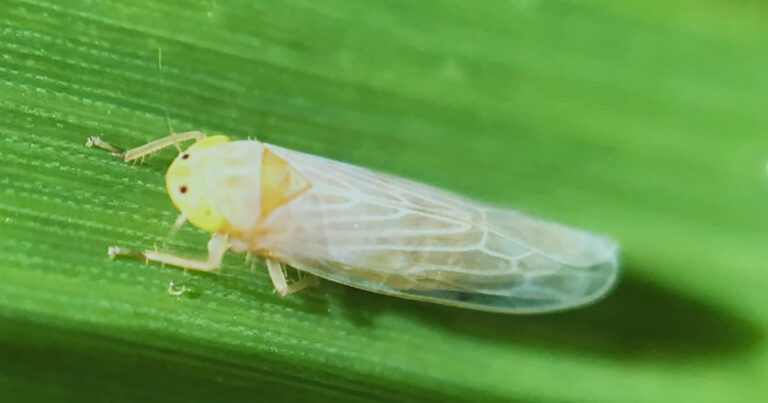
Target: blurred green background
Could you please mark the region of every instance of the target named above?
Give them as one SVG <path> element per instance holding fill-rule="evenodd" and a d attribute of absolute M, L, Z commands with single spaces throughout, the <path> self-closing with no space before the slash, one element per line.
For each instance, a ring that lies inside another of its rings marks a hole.
<path fill-rule="evenodd" d="M 768 396 L 768 270 L 768 179 L 764 168 L 768 153 L 768 6 L 758 1 L 567 1 L 563 0 L 413 1 L 288 0 L 112 1 L 0 0 L 0 396 L 3 400 L 144 401 L 343 400 L 500 400 L 549 402 L 762 401 Z M 206 235 L 189 228 L 165 242 L 176 214 L 163 189 L 164 170 L 175 153 L 168 151 L 134 167 L 83 145 L 86 136 L 97 135 L 122 146 L 134 146 L 167 134 L 166 113 L 175 131 L 197 129 L 260 140 L 396 174 L 609 235 L 621 242 L 624 281 L 608 299 L 587 309 L 541 316 L 504 316 L 400 300 L 328 283 L 285 299 L 274 294 L 262 263 L 252 267 L 231 253 L 220 275 L 194 274 L 132 260 L 108 261 L 104 250 L 112 244 L 140 247 L 163 244 L 180 253 L 203 253 Z M 187 292 L 169 296 L 169 283 Z"/>

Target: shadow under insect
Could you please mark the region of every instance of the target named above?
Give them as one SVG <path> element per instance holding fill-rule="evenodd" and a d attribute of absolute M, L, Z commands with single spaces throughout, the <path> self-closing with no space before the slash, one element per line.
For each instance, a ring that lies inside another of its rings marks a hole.
<path fill-rule="evenodd" d="M 611 295 L 594 305 L 570 311 L 537 315 L 509 315 L 467 310 L 374 295 L 356 290 L 330 290 L 328 296 L 338 302 L 347 318 L 361 326 L 374 326 L 376 313 L 386 311 L 443 327 L 448 331 L 461 333 L 479 340 L 491 340 L 498 343 L 531 344 L 554 349 L 570 349 L 597 355 L 604 355 L 627 359 L 659 356 L 668 359 L 684 359 L 707 358 L 714 354 L 730 354 L 748 351 L 760 341 L 762 334 L 756 326 L 722 309 L 673 292 L 649 281 L 627 274 Z M 632 267 L 625 267 L 625 273 L 632 273 Z"/>
<path fill-rule="evenodd" d="M 654 356 L 669 360 L 706 358 L 716 355 L 746 353 L 758 344 L 764 336 L 758 327 L 721 307 L 703 302 L 634 275 L 642 271 L 627 261 L 623 269 L 624 275 L 613 292 L 601 301 L 589 306 L 563 312 L 529 315 L 512 315 L 470 310 L 397 298 L 359 290 L 324 280 L 317 286 L 286 297 L 273 296 L 272 302 L 313 315 L 324 316 L 341 316 L 346 320 L 361 327 L 375 327 L 377 319 L 381 314 L 396 315 L 430 327 L 439 326 L 447 332 L 457 333 L 484 342 L 534 345 L 552 349 L 566 349 L 623 359 L 645 358 Z M 265 274 L 256 280 L 244 282 L 240 276 L 215 276 L 216 281 L 222 281 L 226 287 L 244 294 L 261 294 L 271 287 Z M 262 265 L 258 265 L 252 271 L 263 270 Z M 248 272 L 246 277 L 252 280 L 253 272 Z"/>

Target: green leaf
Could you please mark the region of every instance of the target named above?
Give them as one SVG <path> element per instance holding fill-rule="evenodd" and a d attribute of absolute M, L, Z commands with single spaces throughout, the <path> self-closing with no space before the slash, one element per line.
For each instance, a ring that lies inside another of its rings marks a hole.
<path fill-rule="evenodd" d="M 172 1 L 1 0 L 0 13 L 0 392 L 14 401 L 72 400 L 77 401 L 409 400 L 632 401 L 755 402 L 766 395 L 767 347 L 768 180 L 765 175 L 768 78 L 768 8 L 761 2 L 498 0 L 482 1 Z M 127 148 L 176 131 L 197 130 L 259 140 L 403 176 L 613 236 L 621 242 L 624 280 L 609 298 L 589 308 L 535 317 L 489 314 L 396 299 L 328 283 L 283 299 L 274 293 L 262 263 L 252 266 L 231 252 L 219 275 L 195 274 L 129 259 L 108 260 L 106 246 L 165 247 L 178 253 L 203 254 L 206 235 L 188 227 L 173 238 L 166 237 L 176 214 L 163 189 L 164 171 L 174 152 L 165 152 L 134 166 L 82 145 L 90 134 Z"/>

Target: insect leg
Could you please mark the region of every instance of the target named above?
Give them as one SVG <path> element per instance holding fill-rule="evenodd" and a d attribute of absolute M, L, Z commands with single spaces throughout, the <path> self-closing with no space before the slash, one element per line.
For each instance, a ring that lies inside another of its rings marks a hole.
<path fill-rule="evenodd" d="M 85 144 L 88 147 L 97 147 L 109 151 L 113 155 L 123 159 L 124 161 L 128 162 L 150 155 L 168 147 L 173 146 L 185 141 L 194 139 L 199 141 L 207 137 L 204 133 L 197 131 L 191 131 L 182 133 L 174 134 L 152 141 L 144 145 L 123 151 L 107 143 L 97 136 L 88 137 Z"/>
<path fill-rule="evenodd" d="M 224 254 L 228 248 L 228 238 L 226 234 L 214 233 L 207 245 L 208 253 L 207 259 L 199 259 L 184 257 L 152 250 L 136 251 L 115 246 L 108 248 L 108 255 L 113 258 L 119 255 L 135 257 L 166 264 L 186 269 L 207 272 L 214 272 L 220 267 Z"/>
<path fill-rule="evenodd" d="M 282 297 L 292 293 L 296 292 L 313 285 L 317 284 L 317 277 L 310 275 L 306 275 L 299 280 L 290 284 L 288 284 L 285 273 L 286 265 L 273 259 L 266 258 L 266 263 L 271 280 L 276 290 Z"/>

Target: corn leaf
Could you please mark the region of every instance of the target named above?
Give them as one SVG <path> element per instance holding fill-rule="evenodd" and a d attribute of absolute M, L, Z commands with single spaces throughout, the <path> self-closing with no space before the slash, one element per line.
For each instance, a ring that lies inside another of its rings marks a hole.
<path fill-rule="evenodd" d="M 768 181 L 765 174 L 768 78 L 768 8 L 761 2 L 498 0 L 481 1 L 244 1 L 0 0 L 0 393 L 5 401 L 133 401 L 354 400 L 671 401 L 757 401 L 766 396 L 768 276 Z M 164 170 L 175 154 L 168 150 L 133 166 L 83 144 L 87 136 L 98 135 L 118 146 L 130 147 L 186 129 L 225 134 L 237 139 L 253 138 L 425 182 L 483 200 L 614 236 L 622 244 L 623 282 L 608 299 L 585 309 L 549 315 L 514 316 L 475 312 L 375 295 L 328 282 L 286 298 L 275 295 L 263 264 L 230 252 L 219 275 L 196 274 L 130 259 L 108 260 L 107 246 L 160 247 L 182 254 L 204 254 L 207 235 L 188 226 L 168 237 L 176 213 L 164 190 Z"/>

